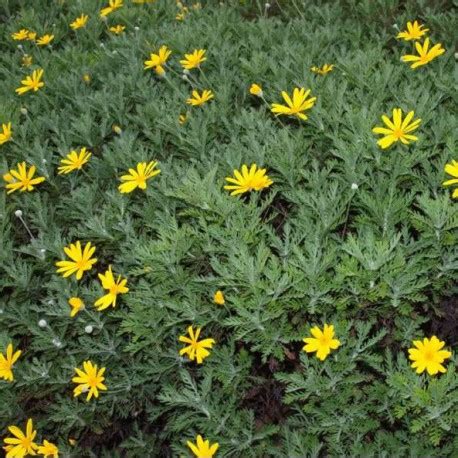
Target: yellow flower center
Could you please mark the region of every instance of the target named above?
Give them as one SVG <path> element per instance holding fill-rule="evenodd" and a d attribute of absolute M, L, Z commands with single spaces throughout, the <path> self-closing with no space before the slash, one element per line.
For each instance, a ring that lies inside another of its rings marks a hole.
<path fill-rule="evenodd" d="M 320 344 L 323 346 L 329 346 L 331 340 L 328 336 L 324 335 L 322 335 L 319 339 Z"/>
<path fill-rule="evenodd" d="M 110 287 L 110 294 L 115 295 L 119 294 L 119 288 L 118 286 L 120 285 L 115 284 Z"/>
<path fill-rule="evenodd" d="M 393 135 L 396 139 L 400 140 L 399 139 L 404 136 L 404 133 L 402 129 L 397 129 L 393 131 Z"/>
<path fill-rule="evenodd" d="M 424 358 L 425 360 L 430 362 L 434 361 L 434 352 L 430 351 L 431 350 L 426 350 L 424 354 Z"/>
<path fill-rule="evenodd" d="M 31 446 L 32 441 L 31 440 L 29 437 L 25 436 L 25 437 L 21 439 L 21 446 L 26 449 L 29 449 Z"/>

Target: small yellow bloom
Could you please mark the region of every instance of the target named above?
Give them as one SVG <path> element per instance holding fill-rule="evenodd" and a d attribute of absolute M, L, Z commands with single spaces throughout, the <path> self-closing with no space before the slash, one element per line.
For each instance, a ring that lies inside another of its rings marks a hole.
<path fill-rule="evenodd" d="M 178 120 L 179 124 L 181 125 L 185 124 L 188 118 L 188 114 L 186 113 L 184 114 L 180 114 Z"/>
<path fill-rule="evenodd" d="M 313 337 L 302 339 L 306 344 L 302 349 L 308 353 L 316 352 L 316 357 L 322 361 L 330 354 L 331 350 L 335 350 L 341 345 L 339 340 L 334 338 L 334 326 L 325 324 L 322 332 L 317 326 L 311 328 L 311 333 Z"/>
<path fill-rule="evenodd" d="M 413 23 L 410 21 L 407 22 L 407 30 L 400 32 L 397 36 L 398 39 L 404 39 L 405 41 L 416 40 L 417 40 L 423 36 L 430 29 L 424 28 L 426 29 L 421 29 L 425 26 L 421 24 L 420 25 L 416 19 Z"/>
<path fill-rule="evenodd" d="M 436 336 L 432 336 L 431 339 L 425 338 L 421 341 L 413 341 L 414 348 L 409 348 L 409 359 L 414 362 L 411 365 L 412 368 L 416 369 L 416 373 L 420 374 L 426 370 L 429 375 L 436 375 L 438 372 L 445 373 L 446 369 L 442 364 L 444 360 L 450 358 L 452 354 L 451 352 L 444 350 L 440 350 L 444 347 L 445 342 L 439 340 Z"/>
<path fill-rule="evenodd" d="M 37 39 L 37 45 L 41 46 L 45 46 L 49 44 L 54 38 L 54 35 L 47 34 Z"/>
<path fill-rule="evenodd" d="M 21 81 L 22 86 L 16 89 L 15 92 L 21 95 L 31 90 L 35 92 L 39 90 L 40 88 L 44 86 L 44 82 L 41 79 L 44 72 L 42 68 L 38 70 L 34 70 L 31 76 L 27 76 L 26 79 Z"/>
<path fill-rule="evenodd" d="M 186 103 L 193 106 L 200 106 L 202 105 L 211 99 L 215 97 L 214 96 L 211 90 L 203 90 L 201 95 L 197 90 L 193 90 L 192 93 L 192 97 L 187 99 Z"/>
<path fill-rule="evenodd" d="M 304 121 L 309 118 L 302 112 L 311 108 L 312 108 L 316 100 L 316 96 L 308 99 L 307 98 L 310 93 L 310 90 L 306 90 L 303 88 L 294 88 L 292 100 L 286 91 L 282 91 L 283 98 L 287 105 L 275 104 L 277 103 L 272 104 L 271 111 L 277 115 L 277 116 L 282 115 L 294 116 L 299 118 Z"/>
<path fill-rule="evenodd" d="M 212 458 L 215 454 L 220 445 L 216 443 L 210 445 L 209 439 L 204 441 L 201 435 L 197 435 L 196 444 L 192 443 L 191 441 L 187 441 L 187 445 L 192 451 L 197 458 Z"/>
<path fill-rule="evenodd" d="M 75 317 L 79 312 L 85 308 L 85 305 L 83 301 L 78 297 L 71 297 L 68 301 L 69 304 L 71 308 L 70 317 Z"/>
<path fill-rule="evenodd" d="M 88 393 L 86 400 L 88 402 L 92 397 L 99 398 L 99 390 L 106 391 L 107 389 L 106 385 L 102 383 L 105 379 L 104 375 L 106 368 L 104 367 L 99 370 L 97 364 L 94 365 L 91 361 L 83 361 L 83 370 L 75 367 L 76 376 L 71 380 L 78 385 L 74 389 L 74 398 L 86 392 Z"/>
<path fill-rule="evenodd" d="M 37 451 L 39 455 L 43 455 L 44 458 L 58 458 L 59 451 L 57 446 L 54 444 L 45 440 L 44 440 L 42 445 L 38 446 L 38 450 Z"/>
<path fill-rule="evenodd" d="M 0 352 L 0 378 L 3 378 L 4 380 L 12 382 L 14 378 L 12 370 L 14 364 L 18 359 L 23 351 L 18 350 L 14 353 L 13 345 L 10 343 L 7 347 L 5 356 Z"/>
<path fill-rule="evenodd" d="M 108 6 L 104 8 L 100 11 L 100 15 L 101 17 L 105 17 L 123 6 L 123 0 L 109 0 L 109 2 Z"/>
<path fill-rule="evenodd" d="M 28 33 L 28 37 L 27 39 L 31 41 L 35 41 L 37 33 L 35 32 L 30 32 Z"/>
<path fill-rule="evenodd" d="M 246 164 L 242 165 L 241 172 L 235 169 L 233 172 L 235 178 L 231 177 L 227 177 L 225 178 L 227 182 L 232 183 L 231 185 L 225 185 L 224 189 L 231 191 L 230 195 L 234 196 L 240 194 L 253 191 L 259 191 L 269 186 L 274 183 L 266 174 L 266 169 L 258 169 L 256 164 L 251 165 L 250 170 Z"/>
<path fill-rule="evenodd" d="M 103 274 L 97 274 L 100 280 L 103 288 L 109 291 L 107 294 L 97 300 L 94 304 L 98 311 L 101 311 L 109 307 L 110 305 L 114 308 L 116 304 L 118 294 L 125 294 L 130 290 L 126 287 L 127 279 L 123 279 L 120 274 L 116 281 L 112 273 L 111 264 L 108 269 L 103 276 Z"/>
<path fill-rule="evenodd" d="M 410 111 L 402 121 L 402 110 L 399 108 L 394 108 L 393 111 L 393 121 L 385 115 L 382 116 L 382 120 L 387 127 L 374 127 L 372 130 L 373 133 L 385 135 L 377 143 L 383 150 L 389 147 L 394 143 L 400 141 L 404 144 L 408 144 L 412 141 L 417 141 L 419 137 L 409 134 L 418 128 L 421 122 L 421 119 L 412 120 L 414 116 L 414 111 Z"/>
<path fill-rule="evenodd" d="M 178 21 L 184 21 L 185 17 L 186 17 L 187 9 L 183 8 L 180 12 L 176 14 L 175 19 Z"/>
<path fill-rule="evenodd" d="M 21 62 L 22 66 L 27 67 L 31 65 L 32 65 L 33 60 L 32 56 L 31 56 L 27 54 L 23 54 Z"/>
<path fill-rule="evenodd" d="M 7 123 L 9 124 L 1 124 L 2 130 L 0 133 L 0 145 L 1 145 L 11 140 L 12 135 L 11 122 Z"/>
<path fill-rule="evenodd" d="M 312 72 L 322 75 L 325 75 L 333 70 L 334 66 L 334 64 L 325 64 L 320 68 L 321 67 L 312 66 L 311 69 Z"/>
<path fill-rule="evenodd" d="M 110 27 L 109 30 L 110 31 L 115 34 L 120 34 L 124 31 L 126 27 L 123 25 L 118 24 L 118 25 Z"/>
<path fill-rule="evenodd" d="M 26 191 L 30 192 L 34 190 L 34 186 L 43 182 L 46 179 L 43 177 L 39 177 L 33 178 L 36 171 L 36 166 L 31 166 L 27 171 L 27 166 L 26 162 L 22 162 L 17 164 L 17 170 L 12 169 L 2 177 L 6 183 L 7 181 L 6 188 L 10 190 L 6 193 L 9 194 L 18 190 L 22 192 Z"/>
<path fill-rule="evenodd" d="M 179 61 L 184 69 L 190 70 L 199 67 L 201 63 L 207 60 L 205 56 L 206 50 L 202 49 L 195 49 L 192 53 L 188 54 L 185 54 L 184 59 Z"/>
<path fill-rule="evenodd" d="M 6 454 L 6 458 L 13 458 L 24 457 L 29 454 L 32 455 L 36 455 L 36 451 L 38 446 L 34 441 L 37 431 L 33 429 L 33 423 L 32 419 L 28 419 L 26 426 L 26 430 L 25 435 L 21 429 L 15 426 L 9 426 L 8 429 L 14 437 L 8 437 L 4 439 L 4 443 L 7 444 L 5 448 Z"/>
<path fill-rule="evenodd" d="M 122 133 L 122 130 L 120 126 L 115 124 L 115 125 L 112 126 L 112 128 L 113 132 L 114 132 L 119 135 Z"/>
<path fill-rule="evenodd" d="M 139 4 L 143 4 L 152 3 L 156 1 L 157 0 L 131 0 L 134 2 L 132 3 Z"/>
<path fill-rule="evenodd" d="M 157 53 L 152 53 L 150 54 L 150 58 L 144 62 L 144 69 L 153 69 L 158 66 L 163 66 L 166 64 L 167 60 L 171 54 L 171 52 L 168 48 L 166 45 L 162 46 L 161 47 Z"/>
<path fill-rule="evenodd" d="M 147 189 L 147 181 L 160 173 L 160 170 L 155 168 L 157 164 L 157 161 L 150 161 L 149 163 L 143 162 L 137 164 L 136 170 L 131 168 L 129 169 L 128 174 L 121 176 L 121 181 L 125 181 L 118 188 L 121 193 L 129 193 L 135 190 L 137 187 L 143 190 Z"/>
<path fill-rule="evenodd" d="M 74 438 L 68 438 L 68 441 L 71 446 L 75 446 L 77 442 Z"/>
<path fill-rule="evenodd" d="M 154 70 L 156 74 L 160 77 L 164 77 L 164 76 L 166 72 L 163 66 L 159 65 L 155 67 L 154 66 Z"/>
<path fill-rule="evenodd" d="M 445 50 L 440 43 L 436 44 L 430 50 L 429 47 L 430 39 L 426 38 L 422 46 L 419 42 L 416 42 L 415 45 L 418 55 L 405 55 L 401 57 L 403 62 L 414 62 L 411 66 L 412 69 L 425 65 L 431 61 L 445 52 Z"/>
<path fill-rule="evenodd" d="M 87 151 L 85 147 L 81 148 L 79 154 L 77 151 L 73 150 L 63 159 L 60 162 L 61 165 L 58 168 L 58 174 L 67 174 L 75 170 L 81 170 L 84 164 L 88 162 L 92 154 L 91 152 Z"/>
<path fill-rule="evenodd" d="M 97 261 L 97 258 L 91 258 L 97 247 L 91 246 L 91 242 L 88 242 L 85 246 L 83 251 L 80 240 L 75 244 L 71 243 L 68 247 L 64 247 L 64 252 L 72 261 L 68 261 L 64 260 L 56 262 L 56 266 L 60 268 L 56 271 L 61 274 L 65 278 L 75 274 L 77 281 L 81 279 L 85 271 L 89 271 Z"/>
<path fill-rule="evenodd" d="M 91 75 L 89 74 L 84 74 L 82 78 L 85 83 L 88 84 L 91 82 Z"/>
<path fill-rule="evenodd" d="M 446 164 L 444 170 L 447 174 L 451 175 L 453 178 L 443 182 L 442 185 L 444 186 L 457 185 L 458 183 L 458 161 L 452 160 L 451 163 Z M 456 187 L 453 192 L 452 197 L 456 199 L 458 199 L 458 187 Z"/>
<path fill-rule="evenodd" d="M 219 305 L 223 305 L 225 304 L 225 300 L 223 292 L 220 290 L 219 290 L 215 292 L 213 300 L 215 301 L 213 302 Z"/>
<path fill-rule="evenodd" d="M 263 97 L 263 91 L 261 86 L 255 83 L 253 83 L 250 87 L 249 92 L 251 92 L 249 93 L 258 97 Z"/>
<path fill-rule="evenodd" d="M 187 354 L 189 359 L 193 362 L 196 358 L 198 364 L 202 363 L 204 359 L 210 355 L 210 352 L 206 348 L 211 348 L 215 342 L 215 340 L 211 338 L 204 339 L 200 341 L 198 341 L 199 336 L 201 331 L 201 327 L 196 329 L 195 334 L 192 326 L 188 326 L 188 333 L 190 337 L 184 336 L 179 336 L 179 341 L 190 344 L 179 351 L 180 356 Z"/>
<path fill-rule="evenodd" d="M 73 21 L 70 25 L 70 27 L 74 30 L 76 30 L 85 27 L 88 20 L 88 15 L 82 14 L 80 16 Z"/>
<path fill-rule="evenodd" d="M 12 40 L 21 41 L 28 40 L 29 32 L 27 29 L 21 29 L 21 30 L 12 34 L 11 37 L 14 39 Z"/>

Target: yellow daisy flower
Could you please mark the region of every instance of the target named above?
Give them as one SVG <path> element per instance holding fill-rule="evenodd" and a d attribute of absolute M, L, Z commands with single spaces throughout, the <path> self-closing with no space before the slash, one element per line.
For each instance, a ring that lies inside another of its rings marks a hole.
<path fill-rule="evenodd" d="M 150 58 L 144 62 L 144 69 L 153 69 L 158 66 L 164 66 L 168 59 L 171 54 L 171 50 L 169 50 L 167 46 L 163 45 L 159 50 L 157 53 L 152 53 L 150 54 Z"/>
<path fill-rule="evenodd" d="M 418 128 L 421 122 L 421 119 L 412 120 L 414 116 L 414 111 L 410 111 L 402 121 L 402 110 L 399 108 L 394 108 L 393 111 L 393 121 L 385 115 L 382 116 L 382 120 L 387 127 L 374 127 L 372 130 L 373 133 L 385 135 L 377 143 L 383 150 L 389 147 L 394 143 L 400 141 L 404 144 L 408 144 L 412 141 L 417 141 L 419 137 L 409 134 Z"/>
<path fill-rule="evenodd" d="M 430 50 L 429 47 L 430 39 L 426 38 L 422 46 L 418 41 L 414 44 L 419 55 L 405 55 L 400 58 L 404 62 L 414 62 L 411 66 L 412 69 L 425 65 L 430 62 L 437 57 L 443 54 L 445 50 L 440 43 L 436 44 Z"/>
<path fill-rule="evenodd" d="M 113 275 L 111 265 L 110 265 L 108 270 L 104 274 L 97 274 L 100 280 L 103 288 L 109 291 L 108 293 L 97 300 L 94 304 L 98 311 L 101 311 L 109 307 L 110 305 L 114 308 L 116 304 L 118 294 L 125 294 L 130 290 L 126 287 L 127 279 L 123 279 L 120 274 L 116 280 Z"/>
<path fill-rule="evenodd" d="M 335 350 L 341 345 L 339 340 L 334 338 L 334 326 L 325 324 L 323 331 L 322 331 L 316 326 L 311 329 L 311 333 L 313 337 L 305 338 L 303 340 L 306 344 L 302 349 L 308 353 L 316 352 L 316 357 L 322 361 L 330 354 L 331 350 Z"/>
<path fill-rule="evenodd" d="M 126 27 L 123 25 L 118 24 L 118 25 L 110 27 L 109 30 L 111 32 L 115 34 L 120 34 L 124 31 Z"/>
<path fill-rule="evenodd" d="M 36 455 L 36 451 L 38 446 L 34 441 L 37 431 L 33 429 L 33 423 L 32 419 L 28 419 L 26 426 L 26 430 L 25 434 L 21 429 L 15 426 L 9 426 L 8 429 L 14 437 L 8 437 L 4 439 L 4 443 L 8 445 L 4 448 L 7 451 L 6 458 L 12 458 L 23 457 L 29 454 L 32 455 Z"/>
<path fill-rule="evenodd" d="M 18 41 L 22 41 L 27 40 L 29 35 L 29 31 L 26 29 L 22 29 L 12 34 L 11 35 L 12 39 Z"/>
<path fill-rule="evenodd" d="M 143 162 L 137 164 L 136 169 L 129 168 L 128 174 L 121 176 L 120 180 L 125 182 L 118 186 L 118 188 L 121 193 L 129 193 L 135 190 L 137 187 L 143 190 L 147 189 L 147 181 L 160 173 L 160 170 L 155 168 L 157 164 L 157 161 L 150 161 L 149 163 Z"/>
<path fill-rule="evenodd" d="M 240 194 L 253 191 L 259 191 L 269 186 L 274 183 L 266 174 L 266 169 L 258 169 L 256 164 L 251 165 L 250 170 L 246 164 L 242 165 L 241 172 L 235 169 L 233 172 L 235 178 L 231 177 L 227 177 L 225 178 L 227 182 L 232 183 L 231 185 L 225 185 L 224 189 L 231 191 L 230 195 L 234 196 Z"/>
<path fill-rule="evenodd" d="M 458 183 L 458 161 L 452 160 L 451 163 L 446 164 L 444 170 L 447 174 L 451 175 L 453 178 L 443 182 L 442 185 L 444 186 L 457 185 Z M 458 199 L 458 187 L 456 187 L 453 192 L 452 197 Z"/>
<path fill-rule="evenodd" d="M 184 69 L 190 70 L 199 67 L 201 63 L 207 60 L 205 56 L 206 50 L 202 49 L 196 49 L 191 53 L 189 54 L 185 54 L 184 59 L 179 61 L 181 62 L 180 63 Z"/>
<path fill-rule="evenodd" d="M 450 358 L 452 354 L 451 352 L 444 350 L 440 350 L 444 347 L 445 342 L 439 340 L 436 336 L 432 336 L 431 339 L 425 338 L 421 341 L 413 341 L 414 348 L 409 348 L 409 359 L 414 362 L 411 365 L 412 368 L 416 369 L 416 373 L 420 374 L 426 370 L 429 375 L 436 375 L 438 372 L 445 373 L 446 369 L 442 364 L 444 360 Z"/>
<path fill-rule="evenodd" d="M 310 93 L 310 90 L 306 90 L 303 88 L 294 88 L 292 100 L 286 91 L 282 91 L 282 96 L 287 105 L 275 104 L 277 103 L 272 104 L 271 111 L 277 115 L 277 116 L 282 115 L 295 116 L 304 121 L 309 118 L 302 112 L 311 108 L 312 108 L 316 100 L 316 96 L 308 99 L 307 98 Z"/>
<path fill-rule="evenodd" d="M 27 171 L 27 162 L 17 163 L 17 170 L 12 169 L 7 173 L 3 176 L 4 181 L 7 183 L 5 187 L 9 190 L 6 194 L 10 194 L 18 190 L 22 192 L 26 191 L 30 192 L 34 190 L 34 186 L 41 183 L 45 181 L 45 177 L 39 177 L 33 178 L 36 171 L 36 167 L 32 165 Z"/>
<path fill-rule="evenodd" d="M 416 19 L 413 23 L 410 21 L 407 22 L 407 30 L 400 32 L 397 36 L 398 39 L 404 39 L 405 41 L 416 40 L 420 38 L 430 30 L 426 28 L 423 30 L 424 25 L 421 24 L 420 25 Z"/>
<path fill-rule="evenodd" d="M 198 341 L 199 336 L 201 331 L 201 327 L 196 329 L 195 334 L 192 326 L 188 326 L 188 333 L 190 337 L 184 336 L 179 336 L 179 341 L 190 344 L 179 351 L 180 356 L 187 354 L 189 359 L 192 361 L 197 360 L 198 365 L 202 363 L 204 359 L 210 355 L 210 352 L 206 348 L 211 348 L 215 342 L 215 340 L 211 338 L 204 339 L 200 341 Z"/>
<path fill-rule="evenodd" d="M 14 352 L 13 344 L 12 346 L 11 342 L 7 347 L 5 356 L 0 353 L 0 378 L 3 378 L 4 380 L 12 382 L 14 378 L 12 370 L 13 366 L 20 356 L 22 351 L 18 350 Z"/>
<path fill-rule="evenodd" d="M 25 67 L 32 65 L 33 60 L 32 56 L 28 55 L 29 54 L 24 54 L 22 57 L 21 61 L 21 65 Z"/>
<path fill-rule="evenodd" d="M 83 251 L 81 246 L 81 242 L 77 240 L 76 244 L 71 243 L 68 247 L 64 247 L 64 253 L 72 260 L 70 261 L 63 260 L 55 263 L 58 268 L 56 273 L 61 273 L 64 278 L 68 277 L 75 274 L 77 280 L 81 279 L 85 271 L 89 271 L 97 261 L 97 258 L 91 258 L 97 247 L 91 246 L 91 242 L 88 242 L 85 246 Z"/>
<path fill-rule="evenodd" d="M 21 81 L 22 86 L 16 89 L 15 92 L 20 95 L 21 95 L 31 90 L 35 92 L 39 90 L 40 88 L 44 86 L 44 82 L 41 79 L 44 72 L 42 68 L 38 70 L 34 70 L 31 76 L 27 76 L 24 80 Z"/>
<path fill-rule="evenodd" d="M 27 39 L 31 41 L 35 41 L 37 33 L 35 32 L 30 31 L 28 34 L 28 35 Z"/>
<path fill-rule="evenodd" d="M 213 298 L 214 302 L 215 303 L 219 305 L 223 305 L 225 304 L 225 300 L 223 292 L 221 290 L 217 290 L 219 291 L 216 291 Z"/>
<path fill-rule="evenodd" d="M 312 66 L 311 68 L 311 71 L 318 74 L 323 75 L 325 75 L 333 70 L 334 66 L 334 64 L 325 64 L 321 67 Z"/>
<path fill-rule="evenodd" d="M 78 385 L 74 389 L 74 397 L 76 397 L 87 392 L 87 396 L 86 401 L 89 401 L 92 397 L 99 398 L 99 390 L 106 391 L 107 389 L 106 385 L 102 383 L 105 379 L 104 375 L 106 368 L 104 367 L 99 370 L 97 365 L 88 360 L 83 362 L 83 370 L 75 367 L 76 376 L 72 378 L 72 381 Z"/>
<path fill-rule="evenodd" d="M 47 34 L 36 40 L 37 45 L 41 46 L 45 46 L 49 44 L 54 38 L 54 35 Z"/>
<path fill-rule="evenodd" d="M 261 86 L 255 83 L 254 83 L 250 86 L 249 90 L 250 94 L 254 95 L 258 97 L 263 97 L 263 91 Z"/>
<path fill-rule="evenodd" d="M 204 441 L 201 435 L 197 435 L 196 444 L 192 443 L 191 441 L 187 441 L 187 445 L 191 450 L 197 458 L 212 458 L 215 454 L 219 447 L 219 443 L 210 444 L 209 440 Z"/>
<path fill-rule="evenodd" d="M 54 444 L 45 440 L 44 440 L 42 445 L 38 447 L 37 452 L 39 455 L 43 455 L 44 458 L 58 458 L 59 451 L 57 446 Z"/>
<path fill-rule="evenodd" d="M 85 308 L 85 305 L 83 301 L 78 297 L 71 297 L 68 301 L 69 304 L 71 308 L 70 317 L 75 317 L 79 312 Z"/>
<path fill-rule="evenodd" d="M 201 95 L 197 90 L 193 90 L 192 93 L 192 97 L 187 99 L 186 103 L 193 106 L 200 106 L 202 105 L 211 99 L 215 97 L 214 96 L 211 90 L 203 90 Z"/>
<path fill-rule="evenodd" d="M 109 0 L 109 2 L 108 6 L 103 8 L 100 12 L 100 16 L 102 17 L 106 17 L 107 16 L 116 10 L 122 7 L 123 5 L 123 0 Z"/>
<path fill-rule="evenodd" d="M 0 133 L 0 145 L 1 145 L 11 140 L 12 135 L 11 122 L 7 123 L 9 124 L 1 124 L 2 130 Z"/>
<path fill-rule="evenodd" d="M 73 150 L 63 159 L 60 162 L 61 165 L 58 168 L 58 174 L 67 174 L 75 170 L 81 170 L 84 164 L 88 162 L 90 158 L 92 153 L 88 151 L 87 151 L 85 147 L 81 148 L 79 154 L 77 151 Z"/>
<path fill-rule="evenodd" d="M 82 14 L 77 18 L 71 23 L 70 22 L 70 27 L 74 30 L 76 30 L 85 27 L 88 20 L 88 15 Z"/>

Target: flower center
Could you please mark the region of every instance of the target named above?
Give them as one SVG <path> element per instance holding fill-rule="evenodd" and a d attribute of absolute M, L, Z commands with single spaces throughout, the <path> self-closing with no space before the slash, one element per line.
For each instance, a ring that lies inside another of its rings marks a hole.
<path fill-rule="evenodd" d="M 396 139 L 400 140 L 399 139 L 404 136 L 404 133 L 402 129 L 397 129 L 393 131 L 393 135 Z"/>
<path fill-rule="evenodd" d="M 22 447 L 26 449 L 27 451 L 30 448 L 32 440 L 28 437 L 26 435 L 25 437 L 21 439 L 21 443 Z"/>
<path fill-rule="evenodd" d="M 321 345 L 324 346 L 329 346 L 330 342 L 330 338 L 328 336 L 322 335 L 319 340 Z"/>
<path fill-rule="evenodd" d="M 424 354 L 424 358 L 425 360 L 430 362 L 434 361 L 434 353 L 432 351 L 426 350 Z"/>

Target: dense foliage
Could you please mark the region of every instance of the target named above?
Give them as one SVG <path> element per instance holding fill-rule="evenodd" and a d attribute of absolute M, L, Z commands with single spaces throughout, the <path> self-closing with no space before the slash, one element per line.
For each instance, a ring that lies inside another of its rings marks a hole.
<path fill-rule="evenodd" d="M 0 123 L 12 122 L 12 140 L 0 145 L 1 174 L 23 161 L 37 166 L 37 175 L 47 178 L 31 192 L 0 192 L 0 354 L 12 343 L 23 352 L 14 366 L 14 382 L 0 381 L 0 437 L 8 436 L 7 427 L 33 419 L 40 436 L 58 444 L 61 456 L 96 457 L 192 456 L 186 442 L 199 434 L 219 444 L 218 457 L 392 456 L 451 457 L 458 448 L 458 377 L 455 371 L 457 336 L 458 211 L 449 189 L 443 187 L 445 164 L 456 158 L 456 118 L 453 39 L 456 28 L 452 2 L 417 0 L 272 1 L 269 9 L 257 1 L 201 1 L 201 7 L 184 10 L 169 0 L 140 4 L 129 1 L 102 21 L 98 12 L 108 2 L 89 0 L 2 0 L 0 7 Z M 418 141 L 381 150 L 371 129 L 397 106 L 421 119 Z M 412 52 L 413 43 L 395 39 L 408 21 L 416 19 L 427 25 L 432 41 L 443 43 L 446 53 L 414 71 L 399 58 Z M 413 341 L 437 335 L 453 353 L 442 375 L 417 374 L 407 357 Z M 317 99 L 306 121 L 274 116 L 261 98 L 248 93 L 252 82 L 261 85 L 267 102 L 281 102 L 281 92 L 306 87 Z M 57 274 L 55 263 L 65 258 L 63 248 L 78 240 L 96 245 L 97 264 L 79 280 Z M 261 191 L 232 197 L 223 187 L 234 169 L 254 163 L 265 168 L 273 184 Z M 105 369 L 107 391 L 86 403 L 86 396 L 73 397 L 75 369 L 88 359 Z M 341 345 L 323 361 L 302 349 L 312 327 L 332 323 Z M 139 162 L 158 161 L 159 174 L 144 189 L 121 195 L 119 177 Z M 178 354 L 183 345 L 179 340 L 191 325 L 202 328 L 202 338 L 213 338 L 216 342 L 202 365 Z M 92 305 L 104 294 L 97 273 L 104 274 L 111 264 L 114 273 L 127 279 L 128 292 L 119 296 L 115 307 L 99 311 Z M 63 156 L 84 146 L 93 155 L 81 171 L 59 176 L 57 169 Z M 163 76 L 144 68 L 144 61 L 164 44 L 172 51 Z M 184 78 L 179 61 L 184 54 L 200 48 L 207 50 L 207 61 Z M 49 46 L 11 40 L 11 34 L 23 28 L 56 36 Z M 17 96 L 21 80 L 38 68 L 44 69 L 44 88 Z M 193 88 L 212 90 L 215 98 L 198 108 L 185 105 Z M 71 319 L 69 297 L 81 297 L 87 307 Z M 85 27 L 74 31 L 68 25 L 84 12 L 90 17 Z M 309 70 L 327 63 L 336 65 L 332 72 L 323 76 Z M 225 305 L 213 303 L 216 290 L 224 292 Z M 33 57 L 32 66 L 20 66 L 24 52 Z M 118 23 L 127 27 L 118 35 L 107 30 Z M 187 113 L 187 122 L 179 123 L 179 115 Z"/>

